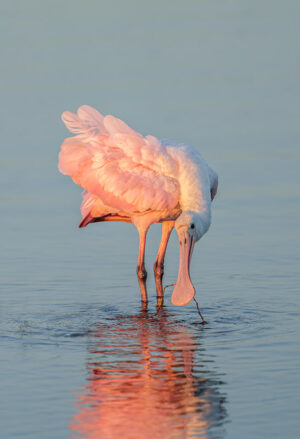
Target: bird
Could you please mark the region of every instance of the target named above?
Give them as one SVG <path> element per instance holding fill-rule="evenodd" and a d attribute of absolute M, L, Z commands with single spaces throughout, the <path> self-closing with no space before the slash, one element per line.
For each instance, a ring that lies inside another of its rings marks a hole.
<path fill-rule="evenodd" d="M 170 235 L 174 227 L 178 235 L 180 256 L 177 280 L 171 296 L 171 303 L 176 306 L 184 306 L 195 297 L 195 289 L 190 276 L 190 263 L 195 243 L 207 232 L 211 223 L 211 204 L 216 195 L 218 186 L 218 175 L 195 148 L 186 144 L 166 139 L 161 140 L 151 135 L 144 136 L 130 127 L 123 121 L 112 115 L 103 115 L 91 106 L 81 105 L 75 113 L 68 111 L 63 112 L 62 119 L 69 131 L 75 135 L 65 139 L 61 145 L 58 167 L 60 172 L 71 177 L 76 184 L 83 188 L 81 208 L 82 219 L 78 228 L 83 228 L 92 223 L 111 221 L 122 221 L 131 223 L 136 227 L 139 234 L 139 249 L 137 267 L 137 275 L 140 283 L 142 302 L 148 303 L 147 289 L 142 287 L 147 279 L 147 272 L 145 268 L 145 251 L 147 230 L 154 223 L 162 223 L 162 235 L 154 267 L 155 279 L 158 299 L 163 297 L 162 281 L 164 270 L 164 260 Z"/>

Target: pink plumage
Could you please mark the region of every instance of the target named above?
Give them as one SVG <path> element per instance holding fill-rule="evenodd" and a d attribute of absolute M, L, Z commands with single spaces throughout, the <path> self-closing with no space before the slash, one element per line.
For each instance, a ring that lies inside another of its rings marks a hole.
<path fill-rule="evenodd" d="M 77 115 L 70 112 L 63 113 L 62 118 L 68 128 L 78 135 L 64 140 L 59 157 L 59 170 L 63 173 L 71 176 L 73 181 L 89 192 L 99 197 L 105 205 L 129 212 L 143 212 L 150 210 L 174 209 L 179 200 L 179 189 L 176 179 L 169 175 L 172 166 L 168 161 L 164 146 L 154 137 L 144 137 L 130 128 L 122 121 L 112 116 L 104 117 L 95 110 L 87 106 L 79 107 Z M 166 168 L 165 175 L 158 172 L 161 168 Z"/>
<path fill-rule="evenodd" d="M 163 223 L 162 240 L 155 264 L 156 282 L 158 298 L 162 296 L 162 288 L 161 284 L 163 263 L 169 236 L 174 225 L 180 238 L 184 231 L 186 235 L 183 241 L 191 243 L 182 253 L 189 261 L 181 260 L 181 267 L 177 283 L 182 291 L 175 287 L 171 301 L 177 305 L 183 305 L 192 299 L 195 292 L 189 278 L 189 263 L 194 243 L 207 231 L 210 223 L 210 206 L 217 189 L 217 175 L 194 148 L 168 141 L 161 141 L 153 136 L 143 136 L 131 128 L 124 122 L 111 115 L 104 116 L 91 107 L 84 105 L 79 108 L 76 114 L 68 111 L 63 113 L 62 119 L 71 132 L 77 135 L 66 139 L 63 143 L 59 157 L 59 170 L 64 174 L 70 175 L 74 182 L 84 189 L 81 211 L 83 217 L 80 227 L 84 227 L 92 222 L 105 221 L 126 221 L 135 224 L 140 234 L 140 247 L 137 273 L 141 282 L 145 280 L 144 255 L 146 234 L 150 225 L 155 222 Z M 141 287 L 143 300 L 147 300 L 146 289 Z"/>

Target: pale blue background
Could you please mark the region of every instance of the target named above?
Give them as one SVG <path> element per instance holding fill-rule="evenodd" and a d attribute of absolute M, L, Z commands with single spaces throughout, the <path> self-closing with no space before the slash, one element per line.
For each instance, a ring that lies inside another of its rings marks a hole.
<path fill-rule="evenodd" d="M 219 423 L 216 416 L 207 438 L 299 438 L 299 155 L 300 3 L 292 0 L 228 1 L 65 1 L 7 1 L 1 2 L 1 108 L 1 290 L 0 316 L 1 356 L 1 434 L 6 438 L 69 438 L 68 424 L 76 412 L 74 402 L 87 377 L 86 364 L 89 336 L 73 337 L 94 330 L 97 324 L 116 314 L 125 316 L 139 312 L 139 293 L 135 273 L 138 240 L 135 228 L 126 224 L 93 225 L 82 231 L 76 228 L 79 221 L 80 189 L 57 171 L 57 152 L 67 132 L 59 118 L 63 110 L 76 110 L 80 104 L 91 104 L 105 114 L 114 114 L 142 133 L 194 144 L 220 175 L 220 190 L 213 209 L 213 224 L 208 234 L 195 248 L 192 264 L 192 275 L 201 309 L 209 322 L 201 333 L 201 346 L 213 363 L 206 375 L 221 377 L 217 393 L 225 395 L 226 417 Z M 194 303 L 183 309 L 171 307 L 168 290 L 166 303 L 175 327 L 177 319 L 190 325 L 194 336 L 198 336 Z M 166 284 L 176 280 L 178 257 L 177 238 L 173 234 L 166 260 Z M 148 235 L 147 267 L 151 270 L 159 240 L 159 225 Z M 148 283 L 151 306 L 155 312 L 153 274 Z M 199 354 L 196 365 L 200 371 L 202 358 Z"/>

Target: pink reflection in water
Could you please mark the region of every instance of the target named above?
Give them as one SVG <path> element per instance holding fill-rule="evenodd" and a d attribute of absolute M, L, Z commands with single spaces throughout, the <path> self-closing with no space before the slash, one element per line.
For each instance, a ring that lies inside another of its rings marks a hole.
<path fill-rule="evenodd" d="M 108 439 L 112 438 L 137 439 L 151 439 L 188 438 L 195 437 L 210 438 L 208 430 L 214 417 L 211 390 L 206 384 L 206 379 L 193 378 L 194 352 L 197 347 L 190 329 L 184 326 L 171 325 L 163 312 L 156 321 L 145 319 L 137 325 L 137 318 L 123 326 L 119 320 L 121 327 L 114 324 L 109 328 L 100 327 L 95 335 L 97 341 L 93 347 L 92 358 L 88 363 L 90 374 L 86 388 L 78 400 L 79 409 L 70 426 L 74 433 L 73 437 L 82 437 L 88 439 Z"/>

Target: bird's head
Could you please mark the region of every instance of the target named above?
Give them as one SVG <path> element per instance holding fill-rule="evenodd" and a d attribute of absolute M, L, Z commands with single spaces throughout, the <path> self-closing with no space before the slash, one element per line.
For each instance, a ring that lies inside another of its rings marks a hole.
<path fill-rule="evenodd" d="M 175 228 L 179 238 L 180 254 L 179 270 L 177 282 L 172 294 L 172 304 L 179 306 L 184 306 L 195 296 L 195 290 L 190 278 L 190 265 L 194 244 L 204 235 L 208 228 L 210 223 L 210 217 L 204 216 L 196 212 L 190 211 L 183 211 L 181 215 L 177 219 L 175 223 Z"/>
<path fill-rule="evenodd" d="M 192 211 L 183 211 L 177 219 L 175 223 L 175 228 L 179 236 L 180 233 L 184 232 L 188 232 L 192 238 L 195 243 L 203 236 L 207 229 L 204 224 L 202 215 L 196 212 Z"/>

